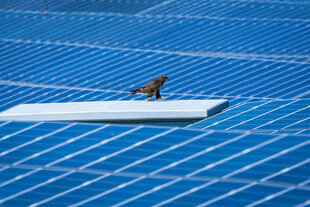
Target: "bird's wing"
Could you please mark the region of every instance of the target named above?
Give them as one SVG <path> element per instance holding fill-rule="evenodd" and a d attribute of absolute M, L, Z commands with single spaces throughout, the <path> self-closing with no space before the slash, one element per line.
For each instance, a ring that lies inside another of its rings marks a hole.
<path fill-rule="evenodd" d="M 154 85 L 155 83 L 154 79 L 153 81 L 151 81 L 144 86 L 144 87 L 147 86 Z"/>

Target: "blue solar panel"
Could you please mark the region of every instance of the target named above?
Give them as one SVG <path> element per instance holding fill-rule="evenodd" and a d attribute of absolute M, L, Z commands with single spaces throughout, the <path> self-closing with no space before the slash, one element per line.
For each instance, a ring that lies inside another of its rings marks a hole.
<path fill-rule="evenodd" d="M 188 99 L 229 99 L 230 107 L 219 114 L 185 128 L 178 128 L 132 125 L 28 122 L 0 122 L 0 206 L 103 206 L 305 206 L 309 205 L 310 190 L 309 141 L 310 121 L 309 100 L 310 96 L 309 31 L 309 3 L 301 0 L 273 1 L 181 1 L 139 1 L 88 1 L 80 0 L 58 1 L 35 1 L 11 0 L 0 2 L 0 112 L 22 103 L 38 103 L 119 100 L 147 100 L 144 95 L 129 96 L 129 91 L 148 82 L 164 72 L 170 79 L 162 89 L 162 94 L 169 96 L 167 100 Z"/>
<path fill-rule="evenodd" d="M 248 103 L 240 105 L 215 116 L 204 120 L 189 126 L 193 128 L 210 129 L 234 130 L 267 131 L 276 131 L 296 133 L 295 130 L 300 131 L 306 129 L 310 130 L 310 119 L 309 121 L 310 113 L 310 100 L 296 100 L 292 101 L 280 101 L 258 102 Z"/>
<path fill-rule="evenodd" d="M 303 19 L 308 20 L 310 17 L 309 10 L 310 12 L 310 6 L 308 2 L 304 1 L 297 2 L 291 1 L 271 1 L 239 1 L 235 0 L 227 2 L 222 0 L 218 1 L 205 0 L 201 0 L 193 2 L 185 0 L 181 0 L 179 1 L 170 1 L 160 7 L 157 7 L 147 12 L 144 12 L 144 14 L 160 15 L 180 15 L 188 17 L 213 17 L 236 18 L 244 18 L 251 19 L 249 18 L 272 19 L 283 19 L 287 20 L 296 19 Z"/>
<path fill-rule="evenodd" d="M 29 13 L 0 11 L 0 21 L 4 23 L 0 25 L 1 34 L 0 38 L 39 41 L 56 41 L 82 44 L 106 46 L 113 47 L 163 51 L 175 51 L 191 53 L 202 55 L 206 52 L 224 54 L 239 54 L 245 56 L 274 56 L 288 58 L 293 57 L 302 58 L 306 58 L 309 53 L 309 43 L 308 38 L 309 36 L 308 21 L 302 21 L 262 20 L 234 19 L 191 18 L 170 16 L 160 16 L 120 15 L 102 14 L 98 15 L 92 14 L 65 14 L 61 13 L 51 14 L 47 16 L 40 13 Z"/>
<path fill-rule="evenodd" d="M 128 92 L 134 88 L 147 83 L 159 74 L 165 73 L 170 79 L 164 86 L 163 91 L 172 95 L 207 95 L 211 94 L 220 97 L 233 97 L 240 98 L 245 97 L 274 98 L 301 98 L 309 96 L 309 75 L 310 65 L 308 64 L 227 58 L 205 57 L 164 53 L 146 52 L 114 49 L 94 48 L 63 45 L 23 43 L 9 43 L 9 45 L 20 46 L 25 49 L 15 56 L 10 58 L 4 58 L 0 63 L 6 68 L 0 72 L 1 79 L 17 82 L 29 82 L 39 84 L 101 89 L 123 92 Z M 9 51 L 3 51 L 3 57 L 11 55 Z"/>
<path fill-rule="evenodd" d="M 72 0 L 65 1 L 57 0 L 33 1 L 19 0 L 15 1 L 12 0 L 0 2 L 0 9 L 17 10 L 32 10 L 41 11 L 46 7 L 46 13 L 55 11 L 64 12 L 115 12 L 128 13 L 130 14 L 139 12 L 154 6 L 163 2 L 163 0 L 143 1 L 145 0 L 125 1 L 94 1 Z"/>
<path fill-rule="evenodd" d="M 0 166 L 1 181 L 0 186 L 0 203 L 7 205 L 29 205 L 36 206 L 40 204 L 55 205 L 78 205 L 96 206 L 104 203 L 108 205 L 172 205 L 204 205 L 216 203 L 225 203 L 229 199 L 234 199 L 245 204 L 260 202 L 264 197 L 284 191 L 291 193 L 298 191 L 299 200 L 289 200 L 295 204 L 305 202 L 309 196 L 307 169 L 309 164 L 309 136 L 303 136 L 293 137 L 285 135 L 261 135 L 257 134 L 191 130 L 187 129 L 132 126 L 51 123 L 31 123 L 11 122 L 1 126 L 1 131 L 8 131 L 7 135 L 1 139 Z M 280 203 L 275 195 L 273 200 L 261 201 Z M 11 128 L 17 129 L 12 133 Z M 254 195 L 248 198 L 249 193 Z M 292 178 L 292 173 L 297 179 Z M 262 189 L 257 191 L 253 189 Z"/>

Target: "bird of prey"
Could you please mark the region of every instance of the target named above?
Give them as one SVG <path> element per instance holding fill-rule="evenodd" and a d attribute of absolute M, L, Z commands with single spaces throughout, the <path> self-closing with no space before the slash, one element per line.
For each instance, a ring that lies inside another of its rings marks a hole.
<path fill-rule="evenodd" d="M 154 95 L 156 96 L 156 100 L 160 98 L 161 97 L 164 99 L 168 97 L 162 97 L 160 94 L 160 90 L 166 80 L 168 80 L 168 78 L 166 75 L 162 75 L 156 79 L 152 81 L 151 81 L 144 86 L 141 87 L 137 89 L 131 91 L 131 95 L 136 94 L 143 93 L 141 94 L 145 94 L 151 99 L 148 101 L 152 101 L 152 96 Z"/>

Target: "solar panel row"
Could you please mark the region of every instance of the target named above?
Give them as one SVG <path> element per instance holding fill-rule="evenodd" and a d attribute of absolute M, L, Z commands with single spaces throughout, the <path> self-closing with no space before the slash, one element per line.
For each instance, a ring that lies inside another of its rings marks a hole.
<path fill-rule="evenodd" d="M 76 43 L 91 44 L 114 47 L 186 52 L 197 53 L 202 53 L 206 52 L 242 54 L 247 55 L 284 56 L 284 58 L 297 57 L 305 58 L 309 53 L 309 23 L 306 21 L 296 21 L 246 20 L 226 20 L 199 18 L 167 17 L 124 15 L 102 14 L 98 15 L 94 14 L 66 14 L 60 13 L 52 14 L 47 16 L 40 13 L 30 13 L 7 11 L 0 11 L 1 31 L 0 38 L 19 39 L 25 40 L 56 41 Z"/>
<path fill-rule="evenodd" d="M 203 206 L 211 204 L 217 206 L 230 203 L 236 205 L 248 205 L 265 204 L 279 205 L 283 198 L 289 198 L 290 205 L 304 203 L 309 197 L 309 136 L 292 137 L 284 135 L 264 135 L 244 133 L 229 133 L 210 131 L 189 130 L 176 128 L 130 127 L 111 125 L 97 125 L 50 123 L 29 123 L 11 122 L 1 124 L 1 149 L 0 158 L 1 162 L 0 203 L 6 205 L 26 205 L 37 206 L 42 204 L 47 205 L 70 205 L 77 206 L 81 205 L 94 206 L 105 204 L 118 206 L 122 204 L 133 205 L 199 205 Z"/>
<path fill-rule="evenodd" d="M 74 87 L 83 87 L 127 92 L 154 79 L 159 74 L 165 74 L 171 79 L 165 85 L 163 91 L 170 94 L 207 95 L 211 94 L 215 96 L 226 97 L 280 98 L 284 99 L 293 98 L 309 98 L 310 64 L 305 64 L 286 62 L 267 61 L 214 57 L 205 57 L 177 54 L 103 48 L 82 46 L 28 43 L 20 42 L 0 41 L 2 45 L 0 63 L 4 68 L 0 73 L 2 80 L 69 86 Z"/>
<path fill-rule="evenodd" d="M 0 2 L 0 8 L 7 10 L 22 10 L 26 11 L 29 10 L 33 10 L 42 11 L 45 7 L 49 13 L 50 11 L 71 12 L 116 12 L 133 14 L 142 11 L 160 3 L 164 0 L 154 0 L 150 1 L 146 0 L 126 0 L 119 1 L 121 0 L 115 1 L 112 0 L 108 1 L 96 1 L 74 0 L 69 0 L 65 1 L 59 0 L 30 1 L 24 0 L 11 0 L 9 1 L 4 1 Z"/>
<path fill-rule="evenodd" d="M 305 1 L 183 1 L 82 1 L 35 1 L 13 0 L 0 2 L 0 7 L 11 11 L 0 10 L 0 111 L 21 103 L 145 99 L 145 96 L 129 96 L 128 91 L 149 81 L 160 73 L 166 73 L 171 80 L 164 86 L 163 91 L 171 100 L 184 99 L 229 98 L 231 107 L 222 113 L 184 129 L 156 127 L 70 123 L 16 122 L 0 122 L 0 205 L 7 206 L 100 206 L 104 205 L 115 206 L 209 206 L 309 206 L 310 189 L 309 140 L 309 100 L 292 100 L 300 98 L 309 99 L 309 4 Z M 103 13 L 73 13 L 76 11 L 97 11 L 129 13 L 134 15 Z M 231 130 L 244 130 L 252 132 L 232 132 Z M 203 129 L 218 129 L 227 131 L 216 131 Z M 301 135 L 290 136 L 287 132 Z M 266 133 L 257 134 L 252 131 L 258 131 Z M 38 10 L 24 12 L 20 10 Z"/>
<path fill-rule="evenodd" d="M 34 1 L 16 0 L 14 1 L 6 1 L 0 2 L 0 8 L 7 10 L 29 10 L 42 11 L 43 8 L 47 8 L 49 11 L 72 12 L 113 12 L 134 14 L 136 13 L 140 14 L 163 15 L 176 16 L 180 15 L 188 17 L 200 17 L 204 16 L 211 17 L 240 18 L 251 18 L 274 19 L 283 19 L 287 20 L 292 19 L 304 19 L 306 20 L 310 18 L 309 12 L 310 8 L 309 4 L 305 1 L 239 1 L 235 0 L 225 1 L 216 1 L 216 2 L 209 0 L 189 1 L 185 0 L 177 1 L 174 0 L 170 1 L 156 0 L 150 1 L 140 0 L 106 1 L 92 1 L 74 0 L 62 1 L 58 0 Z"/>
<path fill-rule="evenodd" d="M 270 132 L 274 131 L 289 132 L 295 133 L 296 130 L 300 131 L 305 129 L 310 130 L 310 100 L 302 100 L 280 101 L 276 101 L 272 100 L 270 101 L 260 102 L 246 103 L 225 111 L 217 115 L 194 124 L 189 127 L 204 129 L 238 130 L 264 131 L 268 131 Z"/>
<path fill-rule="evenodd" d="M 195 1 L 181 0 L 176 1 L 170 1 L 161 7 L 157 7 L 146 13 L 148 14 L 155 15 L 166 15 L 173 16 L 180 15 L 188 17 L 196 17 L 194 16 L 203 17 L 201 16 L 210 17 L 222 17 L 231 19 L 232 18 L 244 18 L 251 19 L 249 18 L 272 19 L 286 19 L 284 20 L 302 19 L 306 20 L 310 19 L 310 4 L 306 1 L 301 1 L 297 2 L 293 1 L 244 1 L 232 0 L 226 1 L 222 0 L 218 1 L 204 0 Z"/>

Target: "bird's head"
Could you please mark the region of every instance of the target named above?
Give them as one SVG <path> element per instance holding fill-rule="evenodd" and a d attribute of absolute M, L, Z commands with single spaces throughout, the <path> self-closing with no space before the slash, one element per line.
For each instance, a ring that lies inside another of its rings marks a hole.
<path fill-rule="evenodd" d="M 162 75 L 158 78 L 163 81 L 169 80 L 168 79 L 168 77 L 166 75 Z"/>

